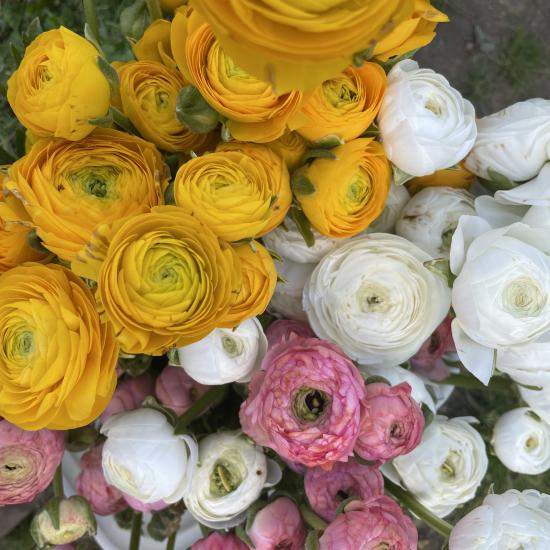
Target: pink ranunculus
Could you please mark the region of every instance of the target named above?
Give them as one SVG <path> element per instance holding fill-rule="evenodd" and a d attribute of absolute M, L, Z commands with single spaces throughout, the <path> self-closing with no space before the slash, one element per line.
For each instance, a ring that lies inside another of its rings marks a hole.
<path fill-rule="evenodd" d="M 212 534 L 196 542 L 192 545 L 190 550 L 248 550 L 248 546 L 245 544 L 233 534 L 222 534 L 219 532 L 213 532 Z"/>
<path fill-rule="evenodd" d="M 297 506 L 292 500 L 286 497 L 282 497 L 273 501 L 258 512 L 255 517 L 251 527 L 247 532 L 248 535 L 254 544 L 255 550 L 273 550 L 281 548 L 289 550 L 303 550 L 307 531 Z"/>
<path fill-rule="evenodd" d="M 194 380 L 180 367 L 166 366 L 157 379 L 155 387 L 155 394 L 157 398 L 162 405 L 171 409 L 179 415 L 187 411 L 196 400 L 208 391 L 208 387 L 198 383 Z"/>
<path fill-rule="evenodd" d="M 449 315 L 437 328 L 430 337 L 425 341 L 420 349 L 410 360 L 411 366 L 413 371 L 435 381 L 441 381 L 449 375 L 449 368 L 444 362 L 442 358 L 445 353 L 456 351 L 451 331 L 451 323 L 452 319 Z"/>
<path fill-rule="evenodd" d="M 51 483 L 57 468 L 61 462 L 65 449 L 63 432 L 44 429 L 36 431 L 25 431 L 13 425 L 6 420 L 0 419 L 0 506 L 30 502 Z"/>
<path fill-rule="evenodd" d="M 282 320 L 277 320 L 270 324 L 266 332 L 266 336 L 268 341 L 268 347 L 272 348 L 274 345 L 287 342 L 292 338 L 297 336 L 307 338 L 315 338 L 316 336 L 308 323 L 302 321 L 281 319 Z"/>
<path fill-rule="evenodd" d="M 361 406 L 366 394 L 364 382 L 356 367 L 337 346 L 319 339 L 296 337 L 271 349 L 263 360 L 261 370 L 254 375 L 249 387 L 250 395 L 240 408 L 240 420 L 243 431 L 259 444 L 273 449 L 286 460 L 297 462 L 310 467 L 321 466 L 329 470 L 335 462 L 348 460 L 351 455 L 359 432 L 361 415 Z"/>
<path fill-rule="evenodd" d="M 360 432 L 356 442 L 355 450 L 359 456 L 367 460 L 380 461 L 386 461 L 410 452 L 420 443 L 424 426 L 424 417 L 420 408 L 411 395 L 411 388 L 408 383 L 404 382 L 392 387 L 384 383 L 375 383 L 366 385 L 366 396 L 363 403 L 363 409 Z"/>
<path fill-rule="evenodd" d="M 153 395 L 154 389 L 154 382 L 152 377 L 148 373 L 135 377 L 127 376 L 119 380 L 114 394 L 109 404 L 100 417 L 102 424 L 111 416 L 118 413 L 135 410 L 140 407 L 147 396 Z"/>
<path fill-rule="evenodd" d="M 317 468 L 307 470 L 304 480 L 306 496 L 313 510 L 326 521 L 333 521 L 336 516 L 336 510 L 342 501 L 353 496 L 366 500 L 383 494 L 384 488 L 383 478 L 378 468 L 361 464 L 351 458 L 347 463 L 337 463 L 330 472 Z"/>
<path fill-rule="evenodd" d="M 133 509 L 139 512 L 146 513 L 157 511 L 165 508 L 170 505 L 161 500 L 156 502 L 150 503 L 144 503 L 137 499 L 125 493 L 122 493 L 123 497 L 128 505 Z"/>
<path fill-rule="evenodd" d="M 402 550 L 417 550 L 418 536 L 417 530 L 412 520 L 404 514 L 398 504 L 388 496 L 379 496 L 365 501 L 353 501 L 346 506 L 345 513 L 338 515 L 334 521 L 327 527 L 319 541 L 319 550 L 352 550 L 356 549 L 373 550 L 383 549 Z"/>
<path fill-rule="evenodd" d="M 107 483 L 104 476 L 101 461 L 103 442 L 83 454 L 80 460 L 81 471 L 76 480 L 76 492 L 86 498 L 89 502 L 94 513 L 104 516 L 113 514 L 122 511 L 128 507 L 122 493 L 116 488 Z"/>

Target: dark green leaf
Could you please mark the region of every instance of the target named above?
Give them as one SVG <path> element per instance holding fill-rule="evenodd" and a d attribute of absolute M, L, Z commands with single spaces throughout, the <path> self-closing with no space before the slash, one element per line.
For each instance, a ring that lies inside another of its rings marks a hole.
<path fill-rule="evenodd" d="M 192 131 L 198 133 L 208 133 L 216 128 L 220 120 L 219 114 L 206 102 L 196 87 L 189 85 L 182 88 L 178 95 L 176 105 L 176 115 L 179 121 Z"/>
<path fill-rule="evenodd" d="M 301 164 L 305 164 L 309 161 L 318 158 L 322 158 L 330 160 L 337 160 L 337 156 L 329 149 L 325 148 L 312 148 L 307 151 L 304 155 L 302 159 Z"/>
<path fill-rule="evenodd" d="M 114 124 L 114 118 L 112 109 L 109 109 L 107 116 L 90 119 L 88 121 L 91 125 L 109 128 Z"/>
<path fill-rule="evenodd" d="M 49 254 L 50 252 L 43 244 L 42 240 L 40 238 L 37 234 L 35 228 L 27 233 L 27 241 L 30 247 L 39 252 Z"/>
<path fill-rule="evenodd" d="M 39 17 L 35 17 L 30 23 L 27 28 L 23 33 L 22 38 L 25 46 L 29 45 L 37 36 L 43 32 Z"/>
<path fill-rule="evenodd" d="M 321 148 L 326 149 L 332 149 L 336 147 L 345 143 L 339 136 L 334 134 L 326 136 L 320 140 L 314 142 L 314 148 L 317 149 Z"/>
<path fill-rule="evenodd" d="M 510 190 L 515 188 L 519 185 L 511 180 L 505 176 L 496 171 L 489 168 L 487 172 L 489 176 L 489 179 L 478 178 L 481 184 L 489 191 L 493 193 L 500 190 Z"/>
<path fill-rule="evenodd" d="M 361 51 L 355 53 L 352 57 L 352 62 L 355 67 L 361 67 L 368 60 L 372 59 L 376 45 L 376 43 L 372 43 L 369 47 Z"/>
<path fill-rule="evenodd" d="M 310 195 L 315 193 L 316 190 L 314 185 L 311 181 L 305 174 L 303 168 L 300 168 L 293 173 L 291 179 L 291 188 L 293 192 L 297 197 Z"/>
<path fill-rule="evenodd" d="M 295 206 L 292 206 L 290 212 L 290 214 L 304 240 L 308 247 L 314 246 L 315 242 L 315 238 L 311 228 L 310 224 L 305 215 L 301 209 Z"/>
<path fill-rule="evenodd" d="M 106 59 L 101 56 L 97 56 L 97 64 L 99 68 L 102 72 L 105 77 L 108 81 L 110 86 L 113 93 L 118 94 L 120 83 L 118 74 L 116 70 Z"/>
<path fill-rule="evenodd" d="M 123 34 L 128 37 L 139 40 L 151 22 L 146 0 L 136 0 L 135 2 L 123 10 L 120 15 L 120 27 Z"/>
<path fill-rule="evenodd" d="M 19 46 L 12 42 L 10 42 L 10 48 L 11 52 L 16 64 L 19 65 L 21 62 L 23 58 L 24 52 Z"/>
<path fill-rule="evenodd" d="M 543 422 L 543 420 L 541 418 L 534 410 L 530 409 L 528 410 L 527 410 L 525 414 L 538 422 Z"/>
<path fill-rule="evenodd" d="M 310 530 L 306 538 L 305 543 L 305 547 L 304 545 L 305 550 L 319 550 L 319 539 L 318 532 L 314 530 Z"/>

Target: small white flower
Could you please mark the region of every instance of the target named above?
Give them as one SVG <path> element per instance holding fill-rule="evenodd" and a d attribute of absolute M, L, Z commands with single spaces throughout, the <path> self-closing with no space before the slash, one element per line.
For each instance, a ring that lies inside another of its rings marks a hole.
<path fill-rule="evenodd" d="M 190 345 L 178 348 L 178 355 L 181 366 L 189 376 L 198 382 L 205 385 L 219 385 L 234 382 L 249 382 L 254 372 L 258 369 L 267 350 L 267 340 L 260 323 L 255 317 L 242 322 L 234 329 L 216 329 L 203 339 Z"/>
<path fill-rule="evenodd" d="M 256 444 L 239 431 L 214 433 L 199 442 L 199 462 L 190 491 L 184 499 L 185 505 L 194 518 L 202 524 L 215 529 L 229 528 L 239 524 L 244 519 L 248 507 L 256 501 L 264 487 L 269 487 L 279 482 L 282 474 L 276 463 L 266 458 L 262 448 Z"/>
<path fill-rule="evenodd" d="M 396 185 L 392 183 L 383 212 L 375 221 L 371 223 L 366 233 L 394 233 L 396 223 L 403 209 L 409 200 L 410 199 L 410 195 L 406 187 L 402 185 Z"/>
<path fill-rule="evenodd" d="M 550 427 L 531 409 L 524 407 L 509 411 L 501 416 L 495 425 L 492 443 L 496 455 L 503 464 L 510 470 L 514 472 L 533 475 L 540 474 L 550 469 Z"/>
<path fill-rule="evenodd" d="M 441 75 L 430 69 L 420 69 L 418 63 L 410 59 L 398 62 L 388 74 L 388 84 L 378 118 L 382 141 L 387 157 L 403 172 L 411 176 L 423 176 L 431 174 L 438 170 L 450 167 L 463 160 L 473 147 L 477 133 L 474 107 Z"/>

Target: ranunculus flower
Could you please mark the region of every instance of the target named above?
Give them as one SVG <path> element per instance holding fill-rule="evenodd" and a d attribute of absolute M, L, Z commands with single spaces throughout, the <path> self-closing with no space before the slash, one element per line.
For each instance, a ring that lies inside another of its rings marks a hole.
<path fill-rule="evenodd" d="M 197 458 L 197 443 L 189 436 L 184 435 L 176 436 L 173 432 L 173 428 L 161 412 L 145 408 L 112 416 L 102 427 L 101 431 L 107 438 L 104 444 L 102 455 L 102 466 L 106 481 L 128 495 L 146 504 L 155 503 L 162 500 L 168 504 L 179 501 L 189 491 L 191 480 L 195 474 Z"/>
<path fill-rule="evenodd" d="M 165 501 L 161 500 L 155 502 L 149 503 L 145 503 L 127 494 L 122 493 L 127 506 L 131 507 L 133 510 L 144 513 L 150 513 L 161 510 L 169 506 Z"/>
<path fill-rule="evenodd" d="M 309 467 L 320 466 L 329 469 L 336 461 L 346 462 L 353 453 L 353 448 L 360 429 L 361 405 L 365 395 L 365 386 L 359 371 L 337 346 L 317 339 L 297 337 L 270 350 L 264 359 L 261 371 L 255 374 L 250 384 L 250 393 L 246 401 L 241 405 L 240 416 L 242 429 L 259 444 L 272 448 L 285 459 L 303 464 Z"/>
<path fill-rule="evenodd" d="M 195 11 L 190 9 L 177 12 L 172 23 L 172 48 L 176 62 L 188 81 L 195 85 L 203 97 L 216 111 L 227 118 L 226 127 L 236 140 L 264 143 L 278 139 L 286 131 L 288 119 L 299 109 L 303 98 L 299 90 L 279 95 L 275 92 L 268 78 L 260 80 L 249 74 L 227 54 L 208 23 Z"/>
<path fill-rule="evenodd" d="M 304 306 L 311 326 L 319 337 L 334 341 L 352 358 L 364 364 L 376 364 L 395 365 L 407 360 L 418 351 L 421 345 L 443 320 L 448 313 L 450 305 L 450 291 L 446 282 L 423 265 L 432 258 L 415 245 L 398 236 L 376 233 L 352 239 L 324 257 L 314 270 L 304 290 Z"/>
<path fill-rule="evenodd" d="M 305 492 L 312 509 L 325 520 L 331 522 L 336 518 L 336 511 L 343 500 L 352 497 L 358 497 L 364 501 L 384 494 L 384 483 L 382 475 L 376 467 L 364 465 L 351 459 L 345 463 L 336 463 L 330 472 L 318 467 L 307 469 L 304 479 Z"/>
<path fill-rule="evenodd" d="M 510 470 L 514 472 L 532 475 L 540 474 L 550 469 L 550 426 L 532 410 L 526 407 L 522 407 L 507 412 L 500 417 L 494 427 L 492 442 L 495 453 L 501 462 Z"/>
<path fill-rule="evenodd" d="M 466 168 L 463 160 L 450 168 L 439 170 L 430 175 L 413 178 L 405 184 L 410 193 L 413 195 L 425 188 L 434 187 L 449 187 L 457 189 L 470 189 L 476 176 Z"/>
<path fill-rule="evenodd" d="M 109 403 L 116 386 L 116 364 L 118 351 L 112 326 L 100 320 L 92 293 L 79 278 L 67 269 L 58 265 L 44 265 L 28 263 L 5 272 L 0 279 L 0 330 L 3 346 L 0 356 L 0 416 L 25 430 L 52 429 L 69 429 L 84 426 L 96 419 Z"/>
<path fill-rule="evenodd" d="M 292 218 L 287 216 L 282 224 L 262 237 L 262 239 L 266 247 L 280 256 L 285 260 L 289 260 L 299 263 L 316 263 L 320 261 L 322 257 L 335 248 L 338 244 L 338 240 L 327 237 L 312 229 L 315 241 L 312 247 L 308 246 Z"/>
<path fill-rule="evenodd" d="M 63 138 L 73 141 L 83 139 L 95 128 L 88 120 L 105 116 L 109 108 L 110 100 L 110 88 L 107 80 L 97 65 L 98 50 L 88 41 L 63 26 L 40 34 L 26 49 L 25 54 L 18 68 L 9 79 L 7 95 L 9 103 L 20 122 L 38 136 L 50 136 Z"/>
<path fill-rule="evenodd" d="M 399 24 L 387 35 L 383 39 L 376 43 L 374 51 L 374 56 L 381 61 L 386 61 L 410 53 L 427 45 L 433 40 L 436 34 L 435 29 L 438 23 L 450 21 L 448 16 L 431 5 L 430 0 L 414 0 L 414 12 L 404 21 Z"/>
<path fill-rule="evenodd" d="M 364 459 L 374 461 L 386 461 L 401 455 L 407 454 L 419 444 L 424 427 L 424 417 L 418 403 L 411 397 L 411 387 L 407 382 L 391 387 L 384 383 L 366 384 L 366 395 L 363 401 L 363 409 L 360 430 L 355 447 L 357 454 Z"/>
<path fill-rule="evenodd" d="M 194 380 L 181 368 L 173 366 L 166 366 L 156 380 L 155 387 L 155 394 L 160 403 L 174 411 L 177 415 L 181 415 L 190 408 L 192 404 L 208 390 L 208 387 L 200 384 Z"/>
<path fill-rule="evenodd" d="M 267 350 L 267 339 L 257 318 L 252 318 L 244 321 L 233 329 L 216 329 L 200 341 L 178 349 L 178 355 L 181 366 L 190 377 L 201 384 L 210 385 L 220 385 L 234 382 L 245 383 L 250 381 L 254 372 L 258 370 Z"/>
<path fill-rule="evenodd" d="M 297 89 L 310 89 L 337 74 L 350 64 L 353 55 L 362 53 L 390 32 L 392 27 L 409 17 L 414 8 L 413 1 L 383 0 L 365 0 L 360 3 L 343 0 L 313 3 L 308 0 L 297 0 L 290 10 L 287 1 L 279 0 L 251 4 L 244 0 L 237 0 L 229 4 L 220 5 L 216 0 L 194 1 L 190 4 L 208 20 L 222 46 L 237 64 L 256 76 L 271 81 L 279 92 Z"/>
<path fill-rule="evenodd" d="M 513 489 L 501 494 L 490 494 L 485 497 L 482 505 L 476 508 L 461 519 L 454 527 L 449 540 L 449 550 L 499 550 L 503 548 L 522 548 L 531 550 L 544 550 L 550 546 L 550 495 L 529 489 L 522 492 Z"/>
<path fill-rule="evenodd" d="M 448 515 L 458 506 L 473 498 L 487 471 L 488 460 L 484 442 L 480 435 L 470 424 L 474 419 L 468 417 L 447 419 L 438 415 L 425 429 L 421 443 L 412 451 L 393 460 L 393 465 L 400 477 L 402 484 L 425 506 L 441 518 Z"/>
<path fill-rule="evenodd" d="M 474 145 L 477 133 L 474 107 L 456 89 L 452 88 L 446 78 L 430 69 L 420 69 L 417 62 L 407 59 L 396 64 L 388 75 L 388 85 L 382 104 L 378 119 L 383 144 L 387 157 L 403 172 L 411 176 L 423 176 L 431 174 L 438 170 L 450 167 L 464 159 Z"/>
<path fill-rule="evenodd" d="M 144 32 L 141 38 L 132 45 L 132 50 L 135 56 L 138 61 L 153 61 L 164 64 L 167 68 L 174 69 L 177 67 L 172 55 L 171 46 L 171 22 L 163 19 L 157 19 L 150 24 Z"/>
<path fill-rule="evenodd" d="M 103 443 L 100 443 L 82 455 L 80 459 L 80 466 L 81 470 L 76 479 L 76 492 L 86 498 L 90 505 L 94 513 L 104 516 L 114 514 L 120 512 L 128 507 L 128 505 L 122 493 L 115 487 L 107 483 L 104 476 L 102 466 L 102 457 Z"/>
<path fill-rule="evenodd" d="M 307 531 L 301 516 L 300 512 L 294 501 L 286 497 L 280 497 L 261 509 L 255 516 L 252 524 L 246 532 L 253 543 L 256 550 L 276 550 L 282 548 L 290 550 L 303 550 Z"/>
<path fill-rule="evenodd" d="M 180 167 L 174 181 L 174 192 L 177 205 L 191 212 L 219 236 L 227 241 L 235 241 L 263 235 L 281 222 L 290 206 L 290 192 L 288 172 L 281 159 L 266 146 L 255 145 L 262 148 L 262 160 L 243 151 L 219 151 L 192 159 Z M 284 170 L 283 178 L 278 179 L 280 167 Z"/>
<path fill-rule="evenodd" d="M 44 429 L 36 431 L 24 431 L 5 420 L 0 420 L 0 506 L 30 502 L 51 483 L 57 468 L 61 462 L 65 450 L 63 433 Z"/>
<path fill-rule="evenodd" d="M 154 389 L 154 382 L 152 376 L 146 373 L 137 377 L 128 376 L 121 381 L 118 382 L 117 387 L 109 404 L 100 417 L 102 422 L 105 422 L 108 418 L 117 413 L 134 410 L 141 407 L 144 400 L 147 396 L 153 395 Z"/>
<path fill-rule="evenodd" d="M 154 146 L 136 136 L 110 129 L 98 129 L 83 140 L 75 142 L 60 139 L 40 140 L 34 145 L 30 152 L 11 166 L 5 188 L 22 201 L 26 216 L 35 228 L 44 246 L 66 261 L 72 261 L 99 225 L 113 222 L 127 216 L 147 211 L 152 207 L 163 203 L 163 194 L 168 183 L 168 170 L 160 154 Z M 11 212 L 2 211 L 3 218 L 16 221 L 23 215 L 14 207 Z"/>
<path fill-rule="evenodd" d="M 96 296 L 114 328 L 124 352 L 161 355 L 170 348 L 198 341 L 218 326 L 234 326 L 225 322 L 225 316 L 241 283 L 239 260 L 232 248 L 216 237 L 214 233 L 194 216 L 175 206 L 154 207 L 151 212 L 134 216 L 118 223 L 111 235 L 96 235 L 84 255 L 71 268 L 80 275 L 97 281 Z M 93 251 L 99 249 L 110 236 L 108 249 L 102 251 L 104 259 L 100 264 L 93 256 Z"/>
<path fill-rule="evenodd" d="M 266 143 L 271 149 L 283 159 L 290 172 L 293 171 L 301 165 L 301 161 L 308 148 L 307 142 L 296 132 L 287 131 L 279 138 L 273 141 Z"/>
<path fill-rule="evenodd" d="M 434 187 L 424 189 L 415 194 L 404 207 L 397 221 L 395 230 L 397 234 L 409 240 L 424 250 L 434 258 L 449 258 L 452 237 L 461 215 L 475 215 L 474 198 L 468 191 L 446 187 Z"/>
<path fill-rule="evenodd" d="M 227 533 L 227 534 L 215 531 L 206 537 L 196 542 L 192 545 L 190 550 L 248 550 L 248 546 L 234 535 L 231 533 Z"/>
<path fill-rule="evenodd" d="M 345 513 L 340 514 L 325 530 L 319 541 L 319 550 L 339 550 L 357 548 L 371 549 L 375 550 L 389 548 L 397 550 L 416 550 L 418 539 L 417 530 L 412 520 L 404 514 L 398 504 L 388 496 L 379 496 L 365 501 L 353 501 L 346 506 Z"/>
<path fill-rule="evenodd" d="M 516 103 L 496 113 L 477 120 L 478 136 L 474 146 L 466 161 L 466 167 L 472 172 L 481 177 L 489 179 L 488 169 L 495 171 L 516 182 L 522 182 L 534 178 L 541 170 L 544 164 L 550 160 L 550 100 L 537 98 Z"/>
<path fill-rule="evenodd" d="M 396 223 L 404 207 L 410 199 L 409 193 L 406 187 L 402 185 L 396 185 L 392 183 L 382 212 L 369 226 L 366 231 L 368 233 L 394 233 Z"/>
<path fill-rule="evenodd" d="M 391 169 L 382 146 L 371 138 L 360 138 L 330 150 L 337 159 L 317 158 L 302 172 L 312 188 L 295 188 L 295 194 L 304 213 L 315 229 L 324 235 L 335 238 L 351 237 L 365 230 L 383 211 L 390 188 L 391 180 Z"/>
<path fill-rule="evenodd" d="M 269 348 L 281 343 L 285 343 L 294 337 L 315 338 L 315 335 L 307 323 L 288 319 L 280 319 L 271 323 L 267 329 L 266 334 Z"/>
<path fill-rule="evenodd" d="M 229 528 L 238 525 L 245 517 L 247 508 L 258 499 L 264 487 L 270 487 L 280 481 L 281 473 L 276 463 L 266 458 L 262 448 L 252 442 L 239 431 L 212 433 L 199 442 L 199 461 L 189 492 L 184 499 L 186 507 L 196 520 L 202 524 L 215 529 Z"/>
<path fill-rule="evenodd" d="M 386 85 L 386 74 L 380 65 L 366 62 L 359 68 L 351 66 L 337 76 L 325 81 L 313 91 L 299 111 L 290 120 L 289 127 L 311 142 L 323 141 L 323 139 L 336 137 L 343 142 L 347 142 L 359 137 L 372 123 L 379 111 Z"/>

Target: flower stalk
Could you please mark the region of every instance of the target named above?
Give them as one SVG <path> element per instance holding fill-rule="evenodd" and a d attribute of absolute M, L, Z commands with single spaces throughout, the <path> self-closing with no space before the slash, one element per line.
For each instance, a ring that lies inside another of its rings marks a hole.
<path fill-rule="evenodd" d="M 141 534 L 142 520 L 142 513 L 140 512 L 134 511 L 133 518 L 132 517 L 131 536 L 129 550 L 138 550 L 140 545 Z"/>
<path fill-rule="evenodd" d="M 63 478 L 62 471 L 62 466 L 60 463 L 54 475 L 53 482 L 53 489 L 55 497 L 64 498 Z"/>

